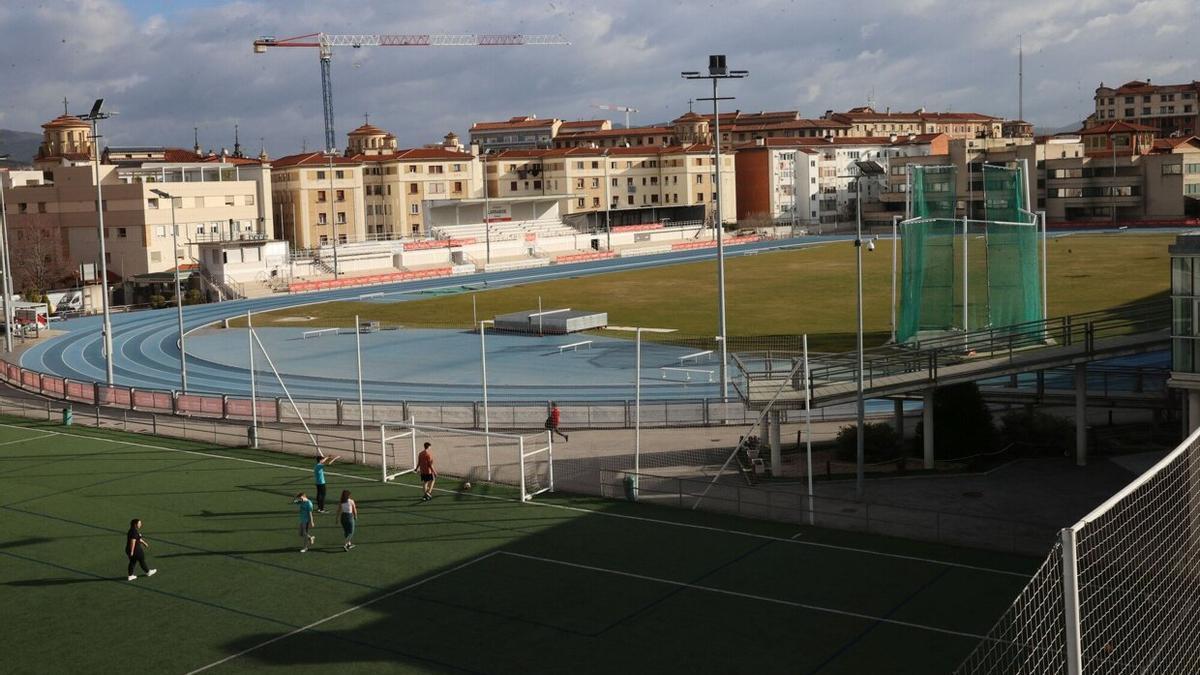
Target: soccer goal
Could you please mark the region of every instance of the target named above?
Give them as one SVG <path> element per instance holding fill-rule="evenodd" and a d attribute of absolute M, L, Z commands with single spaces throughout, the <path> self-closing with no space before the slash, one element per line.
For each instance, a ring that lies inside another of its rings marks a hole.
<path fill-rule="evenodd" d="M 553 444 L 549 431 L 524 435 L 451 428 L 422 424 L 411 419 L 406 422 L 386 422 L 380 425 L 382 480 L 388 482 L 417 470 L 417 457 L 426 443 L 430 444 L 436 468 L 440 474 L 458 477 L 470 482 L 503 484 L 519 487 L 522 500 L 526 501 L 554 489 Z"/>

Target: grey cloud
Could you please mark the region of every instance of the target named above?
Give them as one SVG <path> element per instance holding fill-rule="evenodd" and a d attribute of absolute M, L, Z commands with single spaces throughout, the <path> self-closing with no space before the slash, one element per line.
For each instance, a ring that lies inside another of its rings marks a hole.
<path fill-rule="evenodd" d="M 516 0 L 327 3 L 253 1 L 180 4 L 161 16 L 141 13 L 154 3 L 123 4 L 117 0 L 81 0 L 59 3 L 9 3 L 0 8 L 0 62 L 8 94 L 0 105 L 0 127 L 31 130 L 59 112 L 63 95 L 79 110 L 103 95 L 122 115 L 106 125 L 107 142 L 191 145 L 191 127 L 200 126 L 204 146 L 230 146 L 234 121 L 241 125 L 244 144 L 255 150 L 260 136 L 276 156 L 321 144 L 322 128 L 317 54 L 300 48 L 253 55 L 249 43 L 261 33 L 282 37 L 313 32 L 564 33 L 572 47 L 501 49 L 339 49 L 332 62 L 338 141 L 370 111 L 372 121 L 395 132 L 405 146 L 432 142 L 451 129 L 463 135 L 473 121 L 530 113 L 572 119 L 604 115 L 589 104 L 600 102 L 638 106 L 637 122 L 665 121 L 686 110 L 687 100 L 708 95 L 703 84 L 680 80 L 679 70 L 703 69 L 708 52 L 727 52 L 731 65 L 752 70 L 752 78 L 723 87 L 742 110 L 798 108 L 810 116 L 865 103 L 872 91 L 877 107 L 971 110 L 1006 116 L 1016 115 L 1016 33 L 1026 34 L 1026 117 L 1043 126 L 1074 124 L 1089 112 L 1093 87 L 1149 75 L 1189 81 L 1195 76 L 1190 37 L 1199 26 L 1190 0 L 1090 0 L 1020 0 L 963 2 L 767 0 L 748 2 L 530 1 Z"/>

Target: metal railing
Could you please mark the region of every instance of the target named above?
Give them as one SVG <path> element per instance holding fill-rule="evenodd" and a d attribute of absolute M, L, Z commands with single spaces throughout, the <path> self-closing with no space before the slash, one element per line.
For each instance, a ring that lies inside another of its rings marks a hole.
<path fill-rule="evenodd" d="M 924 373 L 928 381 L 936 382 L 941 368 L 988 359 L 994 365 L 1012 364 L 1017 357 L 1041 350 L 1077 347 L 1086 355 L 1095 352 L 1097 340 L 1164 331 L 1169 325 L 1171 314 L 1170 305 L 1162 302 L 1148 302 L 1114 310 L 1094 311 L 1001 327 L 994 327 L 936 337 L 903 345 L 890 345 L 864 350 L 864 382 L 867 387 L 874 387 L 877 380 L 892 376 Z M 773 350 L 764 352 L 744 352 L 731 356 L 743 381 L 777 380 L 786 378 L 802 355 L 797 352 Z M 854 382 L 858 373 L 855 352 L 835 354 L 810 354 L 811 387 L 814 392 L 824 385 Z M 794 378 L 793 388 L 800 389 L 800 381 Z M 1036 364 L 1031 363 L 1030 370 L 1036 370 Z"/>

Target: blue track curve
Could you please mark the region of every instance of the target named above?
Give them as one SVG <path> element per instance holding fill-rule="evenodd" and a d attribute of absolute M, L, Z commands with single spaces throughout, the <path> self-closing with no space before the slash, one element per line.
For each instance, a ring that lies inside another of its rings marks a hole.
<path fill-rule="evenodd" d="M 716 256 L 714 248 L 512 271 L 487 273 L 327 291 L 296 295 L 284 295 L 184 307 L 185 330 L 191 331 L 224 319 L 259 312 L 335 300 L 354 300 L 366 293 L 398 294 L 397 301 L 423 299 L 413 291 L 460 287 L 465 284 L 497 287 L 711 260 Z M 112 315 L 115 384 L 140 388 L 166 390 L 177 389 L 179 357 L 176 314 L 173 308 Z M 95 315 L 55 325 L 68 332 L 34 346 L 21 356 L 21 366 L 79 381 L 105 381 L 105 366 L 100 337 L 101 318 Z M 499 381 L 489 384 L 489 394 L 499 400 L 526 400 L 550 397 L 579 400 L 630 398 L 629 384 L 587 385 L 548 382 L 544 385 L 507 385 Z M 434 385 L 418 382 L 386 382 L 371 379 L 368 372 L 364 387 L 366 398 L 374 400 L 471 400 L 477 396 L 478 383 Z M 243 395 L 249 394 L 249 380 L 246 368 L 194 356 L 189 348 L 188 363 L 189 391 Z M 278 364 L 293 395 L 315 398 L 355 398 L 356 387 L 353 375 L 335 367 L 326 377 L 290 373 L 283 362 Z M 850 234 L 757 242 L 726 249 L 726 257 L 730 257 L 852 239 Z M 660 385 L 647 392 L 649 397 L 672 398 L 716 397 L 716 386 L 694 385 Z"/>

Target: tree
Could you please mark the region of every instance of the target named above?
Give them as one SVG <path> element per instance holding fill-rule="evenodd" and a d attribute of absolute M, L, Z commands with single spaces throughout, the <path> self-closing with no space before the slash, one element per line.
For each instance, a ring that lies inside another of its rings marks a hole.
<path fill-rule="evenodd" d="M 991 451 L 995 437 L 995 428 L 992 416 L 975 382 L 939 387 L 935 392 L 933 408 L 935 453 L 938 458 L 951 459 Z M 916 433 L 917 449 L 923 446 L 924 428 L 923 422 L 917 424 Z"/>
<path fill-rule="evenodd" d="M 12 243 L 10 254 L 14 269 L 13 288 L 19 288 L 45 291 L 63 284 L 73 277 L 73 268 L 67 262 L 68 258 L 61 237 L 59 228 L 52 223 L 33 222 L 10 228 Z"/>

